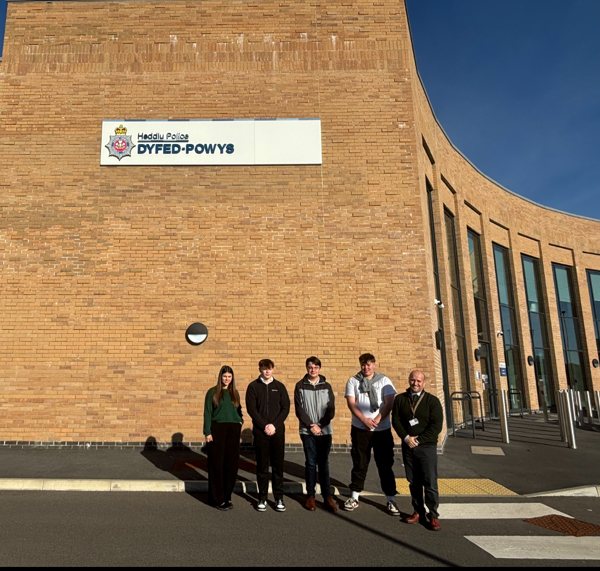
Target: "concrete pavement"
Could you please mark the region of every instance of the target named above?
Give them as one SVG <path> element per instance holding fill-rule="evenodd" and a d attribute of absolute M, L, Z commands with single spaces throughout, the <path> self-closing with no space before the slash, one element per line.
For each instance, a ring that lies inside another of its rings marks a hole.
<path fill-rule="evenodd" d="M 538 415 L 510 419 L 511 443 L 503 446 L 498 423 L 486 421 L 485 432 L 478 427 L 475 441 L 466 430 L 448 438 L 443 455 L 439 455 L 440 490 L 442 496 L 499 496 L 545 494 L 559 490 L 558 495 L 600 496 L 600 431 L 577 429 L 578 450 L 570 450 L 561 440 L 556 423 L 545 423 Z M 207 459 L 205 453 L 177 442 L 168 448 L 114 449 L 23 448 L 0 447 L 0 490 L 107 491 L 144 491 L 202 493 L 207 491 Z M 299 494 L 304 492 L 304 455 L 298 452 L 286 453 L 285 469 L 286 493 Z M 330 456 L 331 481 L 338 494 L 345 496 L 350 477 L 351 459 L 349 453 L 335 453 Z M 237 493 L 255 493 L 256 489 L 253 452 L 244 452 L 241 457 Z M 366 494 L 381 494 L 376 467 L 373 461 L 366 483 Z M 397 454 L 395 468 L 400 495 L 408 495 L 401 455 Z"/>

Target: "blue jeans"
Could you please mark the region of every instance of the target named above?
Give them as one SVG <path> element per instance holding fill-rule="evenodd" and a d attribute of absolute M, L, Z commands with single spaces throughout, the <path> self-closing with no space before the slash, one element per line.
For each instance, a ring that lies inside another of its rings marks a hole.
<path fill-rule="evenodd" d="M 323 498 L 326 499 L 331 496 L 329 465 L 329 455 L 332 443 L 332 435 L 326 435 L 316 436 L 312 435 L 301 435 L 306 460 L 305 465 L 305 474 L 307 493 L 308 497 L 314 497 L 316 493 L 317 467 L 319 474 L 319 481 Z"/>

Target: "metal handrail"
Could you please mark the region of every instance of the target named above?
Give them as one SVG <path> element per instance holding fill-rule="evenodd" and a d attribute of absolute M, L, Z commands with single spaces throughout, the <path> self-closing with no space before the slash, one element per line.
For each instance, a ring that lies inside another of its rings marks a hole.
<path fill-rule="evenodd" d="M 472 421 L 473 440 L 475 437 L 475 418 L 473 400 L 479 400 L 480 406 L 482 428 L 485 432 L 483 405 L 482 397 L 480 393 L 476 391 L 456 391 L 451 394 L 450 398 L 452 402 L 461 402 L 463 415 L 463 419 L 465 420 L 465 427 L 467 424 L 464 403 L 468 401 L 470 405 L 470 409 Z M 456 436 L 456 425 L 455 423 L 453 406 L 450 407 L 451 420 L 454 438 Z"/>

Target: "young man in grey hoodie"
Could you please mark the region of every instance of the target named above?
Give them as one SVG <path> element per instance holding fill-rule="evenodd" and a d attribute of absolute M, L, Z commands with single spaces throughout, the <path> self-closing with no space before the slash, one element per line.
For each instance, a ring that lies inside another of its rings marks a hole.
<path fill-rule="evenodd" d="M 335 415 L 335 397 L 331 386 L 321 374 L 321 361 L 315 356 L 306 359 L 306 366 L 307 374 L 296 384 L 294 396 L 296 415 L 299 420 L 301 438 L 305 454 L 305 475 L 307 491 L 307 498 L 305 504 L 307 510 L 312 511 L 316 510 L 315 494 L 318 468 L 320 486 L 326 509 L 335 512 L 338 508 L 331 492 L 329 466 L 329 456 L 332 444 L 332 436 L 333 432 L 331 422 Z"/>
<path fill-rule="evenodd" d="M 344 504 L 345 511 L 352 511 L 359 507 L 359 496 L 363 490 L 372 451 L 373 451 L 380 478 L 382 489 L 387 498 L 387 511 L 390 515 L 399 516 L 400 512 L 394 500 L 397 493 L 395 476 L 393 471 L 394 455 L 394 442 L 391 427 L 390 415 L 392 410 L 396 391 L 390 379 L 383 374 L 375 372 L 376 360 L 372 354 L 366 353 L 359 357 L 361 371 L 347 381 L 345 396 L 352 415 L 352 424 L 351 435 L 352 447 L 351 454 L 353 463 L 350 488 L 352 495 Z"/>

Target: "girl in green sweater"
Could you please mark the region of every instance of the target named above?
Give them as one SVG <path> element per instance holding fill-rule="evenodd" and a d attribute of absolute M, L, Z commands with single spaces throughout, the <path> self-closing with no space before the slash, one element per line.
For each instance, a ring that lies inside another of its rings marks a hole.
<path fill-rule="evenodd" d="M 241 428 L 243 423 L 242 410 L 239 394 L 235 386 L 234 373 L 231 367 L 223 366 L 219 373 L 217 385 L 209 390 L 206 395 L 204 411 L 204 430 L 208 451 L 209 498 L 218 509 L 224 511 L 233 508 L 231 499 L 235 483 L 237 478 L 240 447 Z"/>

